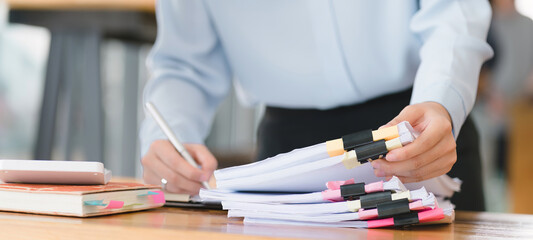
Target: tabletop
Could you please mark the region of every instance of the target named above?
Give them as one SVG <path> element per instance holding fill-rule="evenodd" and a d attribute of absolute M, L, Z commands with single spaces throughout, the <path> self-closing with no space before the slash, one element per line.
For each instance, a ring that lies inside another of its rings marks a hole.
<path fill-rule="evenodd" d="M 283 238 L 330 239 L 361 238 L 385 239 L 446 239 L 463 238 L 467 239 L 486 238 L 533 239 L 533 215 L 469 212 L 457 211 L 455 224 L 416 226 L 400 229 L 359 229 L 268 225 L 243 225 L 242 219 L 236 218 L 227 219 L 225 211 L 215 210 L 193 209 L 163 207 L 151 210 L 97 217 L 85 218 L 80 218 L 0 212 L 0 239 L 105 239 L 147 239 L 169 238 L 204 239 L 260 239 Z"/>

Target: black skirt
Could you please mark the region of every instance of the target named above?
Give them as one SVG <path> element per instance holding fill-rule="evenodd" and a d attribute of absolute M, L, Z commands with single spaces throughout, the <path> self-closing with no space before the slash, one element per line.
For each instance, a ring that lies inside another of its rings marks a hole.
<path fill-rule="evenodd" d="M 300 148 L 335 139 L 347 134 L 367 129 L 375 129 L 396 117 L 403 108 L 409 104 L 412 89 L 384 96 L 359 104 L 326 110 L 308 109 L 290 109 L 271 107 L 267 107 L 258 129 L 258 150 L 257 159 L 261 160 L 282 153 L 288 152 L 296 148 Z M 478 133 L 472 120 L 468 116 L 457 139 L 457 150 L 458 160 L 448 175 L 459 178 L 463 181 L 461 192 L 454 194 L 452 201 L 458 210 L 485 211 L 481 172 L 481 162 L 480 158 Z"/>

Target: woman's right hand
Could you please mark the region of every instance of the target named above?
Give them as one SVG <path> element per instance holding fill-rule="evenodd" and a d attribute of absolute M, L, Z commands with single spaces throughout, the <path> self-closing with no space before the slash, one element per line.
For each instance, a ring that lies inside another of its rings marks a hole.
<path fill-rule="evenodd" d="M 167 180 L 166 191 L 173 193 L 184 193 L 192 195 L 197 195 L 202 186 L 201 182 L 209 180 L 217 166 L 217 161 L 205 145 L 199 144 L 184 144 L 184 146 L 202 169 L 198 169 L 189 164 L 178 152 L 169 140 L 156 140 L 150 146 L 149 150 L 141 160 L 143 167 L 143 178 L 146 183 L 160 185 L 163 178 Z"/>

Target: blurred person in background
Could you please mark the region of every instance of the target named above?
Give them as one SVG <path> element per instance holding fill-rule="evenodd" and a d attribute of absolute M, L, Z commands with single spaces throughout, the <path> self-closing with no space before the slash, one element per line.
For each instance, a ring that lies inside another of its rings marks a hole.
<path fill-rule="evenodd" d="M 516 9 L 514 0 L 490 0 L 493 7 L 493 18 L 488 37 L 488 42 L 494 48 L 495 56 L 483 66 L 480 81 L 480 95 L 479 112 L 480 124 L 486 125 L 485 130 L 482 134 L 484 141 L 484 157 L 486 157 L 489 170 L 501 174 L 505 173 L 506 168 L 507 148 L 511 110 L 518 101 L 533 95 L 533 20 L 520 14 Z"/>
<path fill-rule="evenodd" d="M 463 180 L 462 191 L 452 198 L 458 209 L 484 210 L 477 130 L 468 116 L 474 104 L 480 67 L 493 53 L 486 40 L 491 13 L 487 0 L 358 1 L 157 1 L 158 38 L 148 60 L 152 75 L 144 91 L 144 102 L 153 102 L 192 155 L 201 166 L 200 170 L 192 167 L 179 155 L 150 116 L 144 120 L 140 133 L 144 181 L 158 185 L 164 177 L 167 181 L 166 187 L 169 192 L 198 193 L 201 181 L 208 180 L 217 166 L 216 160 L 203 143 L 218 105 L 233 85 L 244 103 L 266 105 L 266 110 L 258 130 L 258 160 L 339 137 L 352 132 L 408 121 L 422 134 L 415 142 L 403 148 L 392 151 L 383 159 L 371 162 L 377 177 L 399 176 L 405 182 L 421 181 L 448 173 Z"/>
<path fill-rule="evenodd" d="M 480 132 L 481 154 L 484 162 L 483 174 L 486 185 L 487 203 L 491 207 L 490 211 L 508 211 L 508 189 L 506 172 L 508 163 L 508 140 L 510 132 L 510 125 L 512 114 L 512 110 L 516 103 L 533 94 L 533 21 L 519 13 L 516 8 L 514 0 L 491 0 L 493 11 L 493 17 L 487 40 L 494 50 L 494 57 L 483 65 L 480 77 L 478 99 L 472 113 L 474 119 L 479 128 L 485 130 Z"/>

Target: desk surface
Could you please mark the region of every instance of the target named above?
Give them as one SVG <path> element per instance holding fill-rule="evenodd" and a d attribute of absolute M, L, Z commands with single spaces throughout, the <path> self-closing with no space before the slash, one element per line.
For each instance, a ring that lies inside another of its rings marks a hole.
<path fill-rule="evenodd" d="M 488 238 L 533 239 L 533 215 L 505 214 L 465 212 L 456 212 L 456 223 L 448 225 L 420 226 L 403 229 L 359 229 L 258 225 L 243 225 L 241 219 L 227 219 L 225 211 L 170 208 L 165 207 L 146 211 L 90 218 L 76 218 L 0 212 L 0 239 L 100 239 L 104 238 L 119 239 L 156 239 L 160 238 L 167 239 L 173 238 L 200 239 L 263 239 L 275 237 L 280 238 L 310 238 L 333 239 L 357 238 L 400 239 L 421 239 Z"/>
<path fill-rule="evenodd" d="M 84 10 L 92 10 L 96 9 L 101 10 L 134 10 L 151 12 L 155 12 L 155 0 L 44 0 L 6 0 L 11 9 L 26 10 L 65 10 L 69 9 Z"/>

